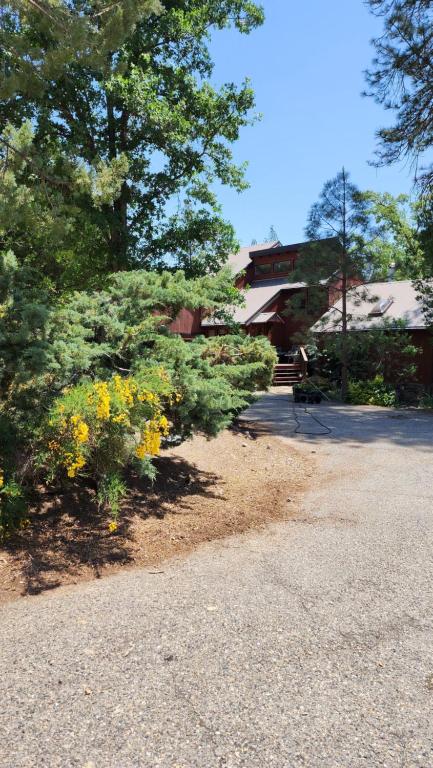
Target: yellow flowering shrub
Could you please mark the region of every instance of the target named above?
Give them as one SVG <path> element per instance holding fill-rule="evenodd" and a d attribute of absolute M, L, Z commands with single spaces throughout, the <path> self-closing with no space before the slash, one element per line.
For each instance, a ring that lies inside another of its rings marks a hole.
<path fill-rule="evenodd" d="M 52 406 L 42 440 L 43 445 L 40 455 L 40 463 L 45 467 L 49 480 L 64 477 L 72 479 L 85 475 L 95 479 L 100 490 L 99 500 L 108 502 L 113 511 L 116 507 L 116 497 L 126 492 L 119 473 L 131 461 L 136 462 L 141 472 L 152 478 L 155 473 L 150 460 L 159 454 L 162 440 L 170 434 L 170 423 L 165 413 L 174 401 L 178 402 L 180 395 L 174 391 L 169 375 L 159 365 L 145 374 L 124 377 L 117 374 L 107 381 L 87 381 L 66 389 Z M 112 525 L 110 532 L 117 530 Z"/>

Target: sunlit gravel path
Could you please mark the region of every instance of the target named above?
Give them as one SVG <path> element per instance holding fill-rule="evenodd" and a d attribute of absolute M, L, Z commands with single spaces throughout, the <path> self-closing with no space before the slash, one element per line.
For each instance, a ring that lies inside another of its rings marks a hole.
<path fill-rule="evenodd" d="M 288 457 L 295 442 L 315 461 L 310 490 L 291 521 L 273 525 L 263 532 L 236 537 L 201 548 L 192 556 L 150 571 L 137 571 L 6 605 L 0 613 L 0 760 L 2 768 L 205 768 L 432 768 L 433 758 L 433 419 L 429 414 L 321 405 L 295 413 L 285 390 L 264 396 L 248 416 L 266 422 L 286 439 Z M 290 461 L 281 482 L 290 487 Z M 315 432 L 317 436 L 293 434 L 296 425 L 299 432 Z M 332 433 L 313 420 L 313 412 Z"/>

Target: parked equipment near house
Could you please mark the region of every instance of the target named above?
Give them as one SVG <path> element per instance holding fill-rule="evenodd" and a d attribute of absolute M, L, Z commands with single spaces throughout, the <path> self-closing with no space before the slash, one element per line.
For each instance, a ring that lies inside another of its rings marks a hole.
<path fill-rule="evenodd" d="M 322 393 L 313 387 L 294 385 L 293 388 L 293 401 L 296 403 L 313 403 L 317 404 L 321 403 L 322 399 Z"/>

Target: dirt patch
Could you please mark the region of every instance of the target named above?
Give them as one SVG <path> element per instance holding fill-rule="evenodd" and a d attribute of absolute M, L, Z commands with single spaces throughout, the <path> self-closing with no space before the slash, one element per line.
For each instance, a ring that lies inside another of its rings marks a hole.
<path fill-rule="evenodd" d="M 98 514 L 94 503 L 94 490 L 78 486 L 66 495 L 53 495 L 42 491 L 37 505 L 31 510 L 29 527 L 0 550 L 0 603 L 80 581 L 103 577 L 126 567 L 156 566 L 167 558 L 186 553 L 201 543 L 262 526 L 272 520 L 283 519 L 296 513 L 298 497 L 311 475 L 312 460 L 266 432 L 265 428 L 240 422 L 231 430 L 227 430 L 212 441 L 198 435 L 175 449 L 165 450 L 157 460 L 158 476 L 154 486 L 131 476 L 131 490 L 122 510 L 117 533 L 109 534 L 107 516 Z"/>

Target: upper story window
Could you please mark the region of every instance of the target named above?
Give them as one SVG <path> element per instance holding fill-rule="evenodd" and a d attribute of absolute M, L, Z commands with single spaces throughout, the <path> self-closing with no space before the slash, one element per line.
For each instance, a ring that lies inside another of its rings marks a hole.
<path fill-rule="evenodd" d="M 268 264 L 264 263 L 266 264 L 256 264 L 255 267 L 255 274 L 257 275 L 261 275 L 270 274 L 272 270 L 272 264 Z"/>
<path fill-rule="evenodd" d="M 275 262 L 273 266 L 274 268 L 274 272 L 279 273 L 287 273 L 291 270 L 292 266 L 291 262 L 289 261 L 281 261 L 279 262 Z"/>

